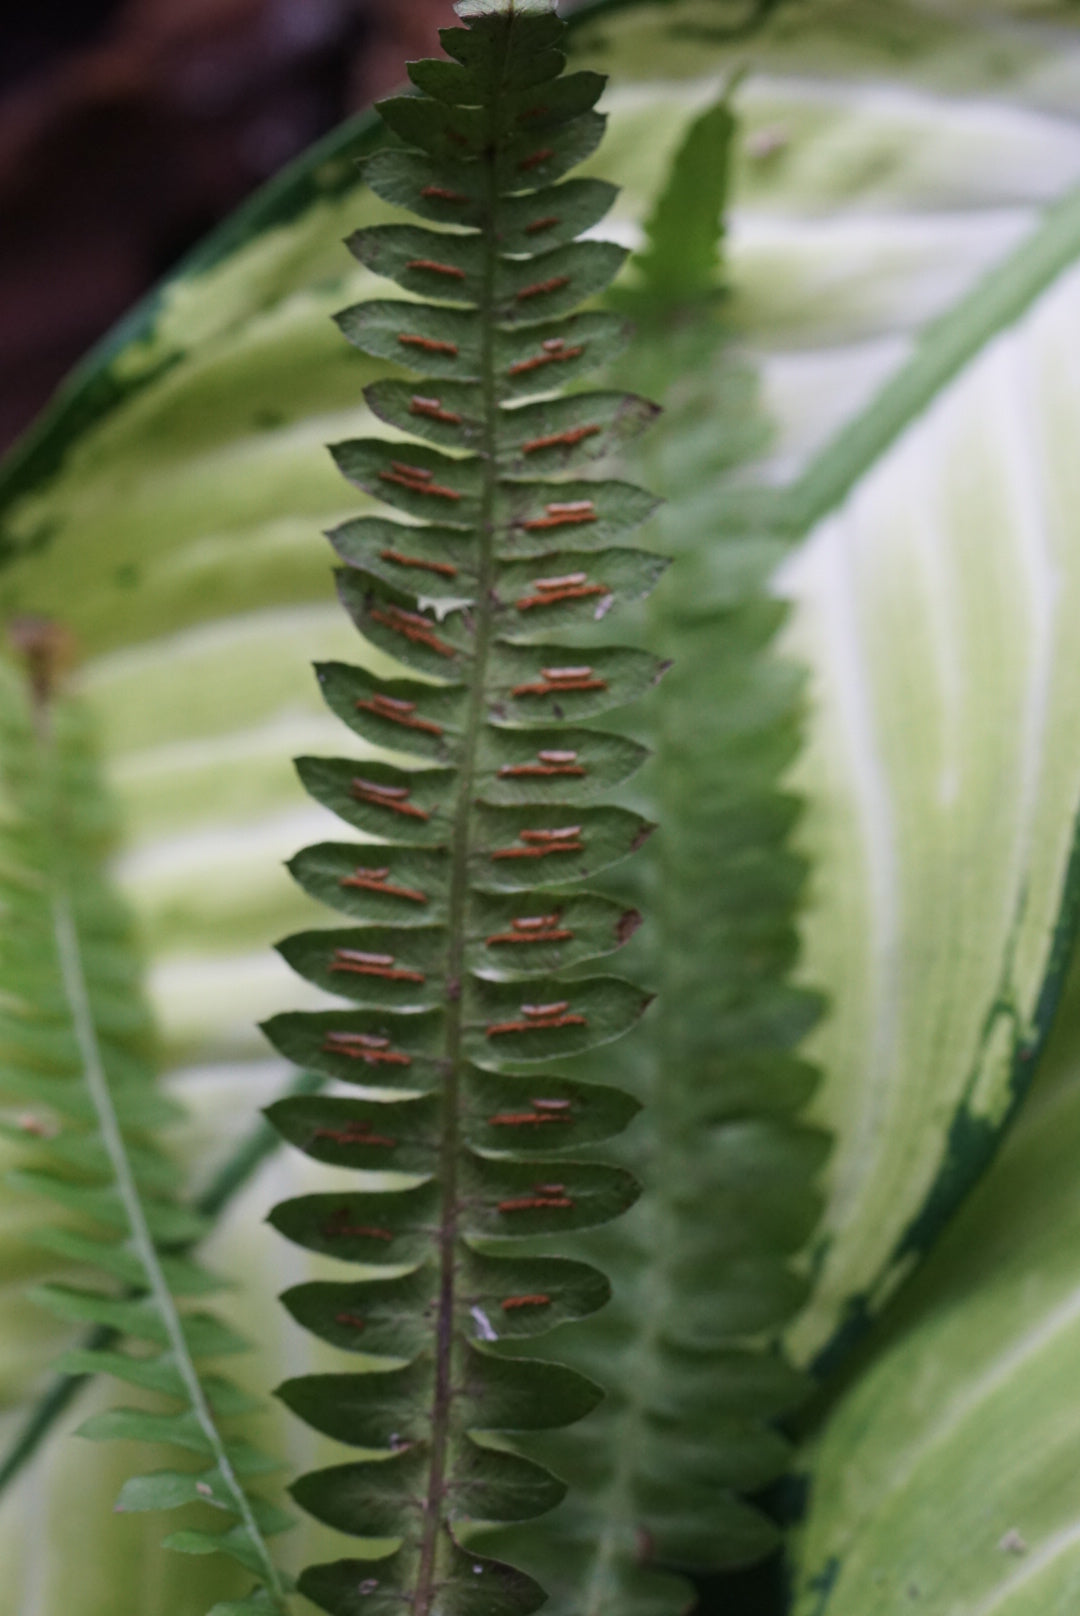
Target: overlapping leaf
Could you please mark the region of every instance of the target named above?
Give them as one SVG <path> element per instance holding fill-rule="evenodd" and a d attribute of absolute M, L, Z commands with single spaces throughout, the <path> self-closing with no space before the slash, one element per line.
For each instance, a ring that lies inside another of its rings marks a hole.
<path fill-rule="evenodd" d="M 1080 1140 L 1076 974 L 1033 1095 L 999 1158 L 906 1295 L 858 1381 L 830 1405 L 806 1456 L 809 1508 L 795 1547 L 793 1608 L 802 1616 L 880 1616 L 903 1608 L 964 1611 L 966 1616 L 1030 1616 L 1071 1611 L 1080 1581 L 1080 1499 L 1076 1482 L 1080 1441 L 1074 1369 L 1080 1335 L 1076 1163 Z"/>

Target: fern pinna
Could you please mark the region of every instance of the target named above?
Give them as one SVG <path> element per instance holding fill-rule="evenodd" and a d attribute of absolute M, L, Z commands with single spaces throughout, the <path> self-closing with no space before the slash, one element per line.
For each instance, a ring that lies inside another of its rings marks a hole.
<path fill-rule="evenodd" d="M 261 1616 L 284 1611 L 285 1586 L 265 1539 L 289 1524 L 289 1516 L 248 1489 L 249 1480 L 277 1466 L 221 1423 L 257 1405 L 221 1375 L 204 1373 L 199 1362 L 242 1350 L 247 1343 L 195 1302 L 217 1288 L 218 1281 L 185 1253 L 206 1225 L 177 1198 L 177 1171 L 155 1141 L 156 1130 L 175 1119 L 177 1108 L 154 1087 L 151 1032 L 126 912 L 108 880 L 104 862 L 113 829 L 82 707 L 56 689 L 67 646 L 56 625 L 26 618 L 12 630 L 27 676 L 0 664 L 0 977 L 4 985 L 0 1038 L 0 1112 L 5 1137 L 24 1142 L 31 1161 L 10 1177 L 15 1186 L 58 1202 L 64 1220 L 41 1227 L 37 1240 L 97 1283 L 50 1283 L 33 1294 L 65 1320 L 97 1326 L 97 1346 L 65 1353 L 60 1366 L 73 1375 L 102 1372 L 169 1400 L 165 1411 L 125 1406 L 89 1419 L 80 1434 L 173 1445 L 184 1455 L 178 1468 L 130 1478 L 116 1508 L 141 1510 L 205 1504 L 228 1518 L 220 1532 L 197 1520 L 165 1540 L 169 1546 L 195 1554 L 226 1553 L 260 1581 L 252 1596 L 214 1608 L 219 1616 Z"/>
<path fill-rule="evenodd" d="M 339 664 L 320 669 L 328 704 L 369 743 L 411 755 L 399 764 L 302 759 L 298 768 L 310 793 L 380 845 L 327 844 L 304 851 L 291 866 L 302 887 L 362 925 L 289 938 L 281 952 L 302 975 L 357 1007 L 276 1017 L 266 1030 L 290 1059 L 365 1091 L 280 1102 L 270 1113 L 283 1135 L 319 1161 L 406 1176 L 398 1186 L 307 1196 L 276 1208 L 273 1223 L 301 1245 L 369 1268 L 354 1282 L 304 1284 L 285 1298 L 298 1321 L 338 1346 L 398 1362 L 287 1382 L 282 1397 L 316 1428 L 375 1455 L 301 1478 L 293 1493 L 320 1520 L 363 1539 L 398 1539 L 394 1553 L 309 1568 L 300 1587 L 331 1612 L 410 1610 L 420 1616 L 536 1609 L 544 1593 L 527 1578 L 462 1546 L 466 1522 L 527 1519 L 559 1502 L 564 1485 L 507 1444 L 477 1435 L 567 1424 L 588 1413 L 602 1394 L 590 1380 L 560 1365 L 499 1356 L 498 1341 L 532 1335 L 601 1306 L 609 1287 L 596 1270 L 551 1256 L 511 1256 L 491 1240 L 562 1233 L 607 1221 L 634 1201 L 637 1185 L 626 1170 L 560 1153 L 618 1132 L 637 1109 L 621 1092 L 512 1069 L 573 1054 L 626 1032 L 648 997 L 618 977 L 559 973 L 620 947 L 639 918 L 612 899 L 561 890 L 632 852 L 653 828 L 635 813 L 595 802 L 643 760 L 637 743 L 577 725 L 646 691 L 662 669 L 645 651 L 564 646 L 543 638 L 556 628 L 589 630 L 617 602 L 643 596 L 664 563 L 614 542 L 648 515 L 656 502 L 627 483 L 570 478 L 645 425 L 654 407 L 623 393 L 551 394 L 613 356 L 624 333 L 615 316 L 570 310 L 611 281 L 625 255 L 614 245 L 573 240 L 608 211 L 614 188 L 589 179 L 556 183 L 599 142 L 604 120 L 592 110 L 604 81 L 590 72 L 560 78 L 562 25 L 547 0 L 460 5 L 465 26 L 442 34 L 449 58 L 409 68 L 420 94 L 384 102 L 381 115 L 402 142 L 373 156 L 365 173 L 376 194 L 453 230 L 391 224 L 360 231 L 348 243 L 358 260 L 426 301 L 370 301 L 339 316 L 345 335 L 368 354 L 427 370 L 425 381 L 379 380 L 365 392 L 371 411 L 413 441 L 369 437 L 332 450 L 348 480 L 417 522 L 360 517 L 335 531 L 341 600 L 364 636 L 422 677 L 385 680 Z"/>

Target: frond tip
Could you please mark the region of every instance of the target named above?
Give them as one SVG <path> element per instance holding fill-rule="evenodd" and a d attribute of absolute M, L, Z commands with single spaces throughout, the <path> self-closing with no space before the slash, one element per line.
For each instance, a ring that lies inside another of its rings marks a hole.
<path fill-rule="evenodd" d="M 300 854 L 290 868 L 304 890 L 348 915 L 352 927 L 290 937 L 280 950 L 299 973 L 352 1007 L 276 1017 L 265 1030 L 277 1050 L 316 1073 L 364 1091 L 283 1102 L 270 1116 L 291 1144 L 335 1166 L 407 1175 L 406 1184 L 311 1195 L 276 1208 L 271 1221 L 299 1245 L 369 1268 L 369 1277 L 297 1287 L 284 1300 L 301 1324 L 338 1347 L 366 1354 L 365 1372 L 292 1380 L 280 1394 L 308 1423 L 369 1455 L 301 1479 L 293 1493 L 311 1514 L 356 1538 L 397 1540 L 389 1557 L 311 1567 L 300 1589 L 335 1616 L 408 1610 L 417 1616 L 528 1612 L 544 1592 L 524 1574 L 470 1551 L 469 1523 L 523 1520 L 553 1508 L 566 1487 L 500 1434 L 566 1425 L 587 1415 L 602 1395 L 592 1380 L 562 1366 L 502 1356 L 499 1346 L 587 1315 L 608 1300 L 604 1276 L 579 1261 L 506 1254 L 506 1240 L 586 1229 L 621 1214 L 639 1193 L 629 1172 L 568 1153 L 619 1132 L 638 1109 L 621 1091 L 550 1076 L 547 1063 L 622 1036 L 645 1010 L 649 995 L 618 977 L 564 972 L 622 947 L 642 917 L 575 885 L 633 853 L 655 827 L 601 799 L 643 761 L 643 748 L 586 722 L 647 692 L 665 668 L 648 653 L 595 643 L 594 624 L 652 589 L 665 564 L 624 544 L 657 503 L 631 485 L 584 474 L 649 423 L 654 406 L 623 392 L 553 394 L 618 353 L 627 333 L 617 316 L 574 310 L 611 281 L 626 255 L 613 244 L 576 239 L 611 206 L 611 186 L 563 177 L 597 145 L 605 122 L 593 109 L 604 82 L 591 72 L 562 76 L 561 25 L 547 0 L 458 7 L 466 28 L 443 31 L 447 58 L 409 66 L 418 94 L 384 101 L 380 113 L 400 142 L 369 159 L 365 175 L 377 195 L 445 229 L 394 223 L 356 232 L 348 244 L 358 260 L 420 300 L 373 300 L 337 316 L 352 344 L 397 366 L 426 366 L 424 381 L 378 380 L 365 393 L 371 411 L 408 440 L 370 437 L 333 446 L 335 462 L 354 486 L 406 517 L 362 516 L 335 530 L 341 602 L 365 637 L 404 666 L 391 681 L 335 663 L 318 670 L 329 705 L 363 739 L 409 758 L 403 765 L 302 758 L 298 771 L 310 794 L 379 845 L 329 842 Z"/>

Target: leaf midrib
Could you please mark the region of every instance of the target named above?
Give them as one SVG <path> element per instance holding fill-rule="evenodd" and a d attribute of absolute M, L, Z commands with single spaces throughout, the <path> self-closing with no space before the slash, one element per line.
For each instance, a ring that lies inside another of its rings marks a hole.
<path fill-rule="evenodd" d="M 479 308 L 483 478 L 476 536 L 479 558 L 474 618 L 476 626 L 468 708 L 464 730 L 452 849 L 448 909 L 447 1014 L 446 1059 L 438 1179 L 441 1189 L 439 1240 L 439 1290 L 435 1324 L 435 1380 L 432 1415 L 431 1460 L 416 1588 L 411 1604 L 415 1616 L 429 1616 L 435 1596 L 439 1537 L 446 1528 L 446 1470 L 452 1430 L 456 1292 L 459 1235 L 458 1177 L 463 1142 L 461 1124 L 462 1008 L 466 962 L 466 933 L 473 840 L 478 749 L 485 716 L 486 676 L 494 625 L 494 522 L 497 488 L 497 412 L 495 366 L 495 328 L 497 152 L 493 147 L 484 154 L 483 265 Z M 511 46 L 513 18 L 506 27 L 504 65 Z M 498 88 L 493 91 L 491 106 L 498 106 Z"/>
<path fill-rule="evenodd" d="M 53 879 L 50 903 L 61 984 L 83 1068 L 83 1076 L 96 1113 L 98 1126 L 129 1226 L 133 1246 L 142 1263 L 150 1293 L 165 1326 L 171 1351 L 194 1415 L 237 1514 L 259 1559 L 261 1576 L 277 1616 L 287 1616 L 283 1587 L 246 1493 L 235 1472 L 190 1353 L 177 1307 L 165 1278 L 135 1180 L 107 1076 L 82 959 L 82 947 L 67 886 Z M 46 760 L 52 745 L 47 714 L 42 713 L 37 744 Z M 50 820 L 48 831 L 54 843 L 52 870 L 64 869 L 63 855 L 58 846 L 59 828 Z"/>

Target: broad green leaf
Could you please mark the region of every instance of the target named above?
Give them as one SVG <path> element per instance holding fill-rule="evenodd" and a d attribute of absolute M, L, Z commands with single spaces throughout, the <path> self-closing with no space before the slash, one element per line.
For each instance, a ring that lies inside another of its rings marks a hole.
<path fill-rule="evenodd" d="M 798 603 L 787 649 L 813 664 L 820 719 L 792 779 L 811 801 L 801 845 L 817 863 L 816 900 L 807 928 L 808 970 L 817 957 L 831 980 L 853 984 L 811 1047 L 829 1074 L 813 1112 L 839 1131 L 825 1225 L 815 1250 L 815 1295 L 791 1340 L 802 1359 L 826 1354 L 881 1308 L 988 1160 L 1021 1098 L 1053 1015 L 1075 922 L 1080 771 L 1062 742 L 1080 709 L 1080 676 L 1070 624 L 1080 582 L 1071 450 L 1079 400 L 1062 367 L 1080 295 L 1080 201 L 1049 217 L 997 278 L 983 284 L 954 322 L 930 332 L 891 392 L 805 476 L 811 510 L 818 479 L 850 484 L 842 502 L 820 519 L 783 583 Z M 870 457 L 875 428 L 891 413 L 898 436 Z M 934 409 L 916 422 L 911 409 L 934 381 Z"/>
<path fill-rule="evenodd" d="M 794 1607 L 800 1616 L 882 1616 L 902 1608 L 965 1612 L 965 1616 L 1022 1616 L 1071 1610 L 1080 1581 L 1080 1503 L 1075 1486 L 1080 1434 L 1074 1386 L 1080 1324 L 1076 1263 L 1077 1238 L 1076 1162 L 1080 1141 L 1076 973 L 1068 1005 L 1051 1042 L 1045 1072 L 1003 1152 L 905 1296 L 857 1382 L 829 1409 L 827 1424 L 808 1452 L 809 1511 L 800 1533 Z"/>

